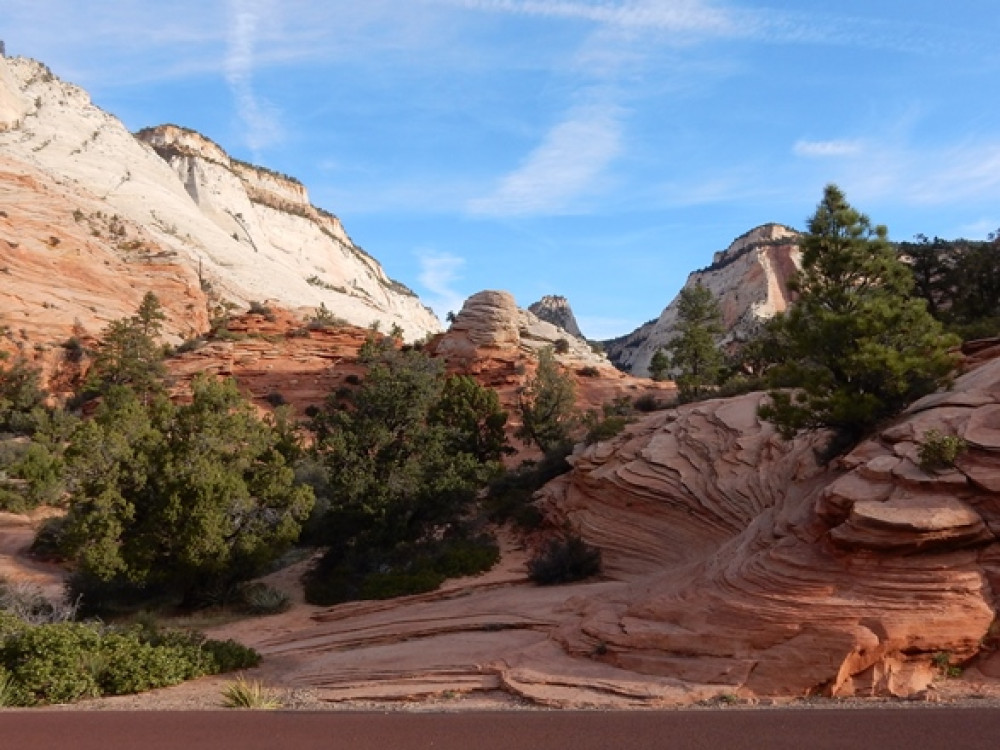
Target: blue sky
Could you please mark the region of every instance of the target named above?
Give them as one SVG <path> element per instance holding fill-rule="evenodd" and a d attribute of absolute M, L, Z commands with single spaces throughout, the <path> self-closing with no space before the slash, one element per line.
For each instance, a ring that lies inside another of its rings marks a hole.
<path fill-rule="evenodd" d="M 903 241 L 917 234 L 979 238 L 1000 227 L 1000 11 L 993 0 L 774 0 L 227 0 L 120 0 L 0 0 L 0 34 L 9 52 L 42 59 L 62 77 L 86 87 L 97 103 L 134 129 L 169 121 L 197 129 L 238 157 L 294 175 L 308 186 L 313 202 L 339 215 L 354 240 L 381 260 L 390 274 L 416 290 L 440 315 L 480 289 L 508 289 L 524 307 L 547 293 L 568 296 L 585 334 L 596 339 L 622 334 L 658 314 L 687 278 L 739 234 L 771 220 L 802 228 L 828 182 L 839 183 L 852 203 Z"/>

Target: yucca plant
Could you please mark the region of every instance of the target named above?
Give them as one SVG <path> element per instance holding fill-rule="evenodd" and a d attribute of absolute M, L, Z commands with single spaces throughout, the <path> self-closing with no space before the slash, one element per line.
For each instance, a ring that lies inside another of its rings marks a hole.
<path fill-rule="evenodd" d="M 259 680 L 248 680 L 241 674 L 234 681 L 227 684 L 222 691 L 222 706 L 230 708 L 265 709 L 276 709 L 282 707 L 282 701 L 275 692 L 267 688 Z"/>

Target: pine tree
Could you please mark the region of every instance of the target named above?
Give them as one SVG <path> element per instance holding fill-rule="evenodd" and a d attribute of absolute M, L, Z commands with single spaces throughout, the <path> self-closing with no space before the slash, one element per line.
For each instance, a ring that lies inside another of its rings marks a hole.
<path fill-rule="evenodd" d="M 570 441 L 570 431 L 576 423 L 575 400 L 575 384 L 570 375 L 562 373 L 550 347 L 539 350 L 538 366 L 534 377 L 528 381 L 518 394 L 518 401 L 522 422 L 515 435 L 527 445 L 533 444 L 546 453 Z"/>
<path fill-rule="evenodd" d="M 652 355 L 649 366 L 650 377 L 655 381 L 661 381 L 666 379 L 666 375 L 670 365 L 670 360 L 666 353 L 661 349 L 657 349 L 657 351 Z"/>
<path fill-rule="evenodd" d="M 91 393 L 105 394 L 112 386 L 129 386 L 146 399 L 162 389 L 162 381 L 166 373 L 163 363 L 163 349 L 157 341 L 165 316 L 156 295 L 147 291 L 135 315 L 113 321 L 103 330 L 99 347 L 85 390 Z"/>
<path fill-rule="evenodd" d="M 721 310 L 711 291 L 698 282 L 693 286 L 682 288 L 678 302 L 677 336 L 669 342 L 666 348 L 670 355 L 670 364 L 676 372 L 675 380 L 679 391 L 679 398 L 682 402 L 694 400 L 702 396 L 718 383 L 720 372 L 724 362 L 723 354 L 716 345 L 716 337 L 723 333 Z"/>
<path fill-rule="evenodd" d="M 772 386 L 792 386 L 790 390 L 770 390 L 768 403 L 761 407 L 759 416 L 775 423 L 786 438 L 805 428 L 832 427 L 843 431 L 850 440 L 858 439 L 880 421 L 899 412 L 913 400 L 943 385 L 954 364 L 948 351 L 958 340 L 943 333 L 940 324 L 927 312 L 925 300 L 912 296 L 913 278 L 907 267 L 896 258 L 883 225 L 873 226 L 868 218 L 851 207 L 838 187 L 829 184 L 802 240 L 802 272 L 790 285 L 799 297 L 789 311 L 773 320 L 768 329 L 772 340 L 780 343 L 780 363 L 767 372 Z"/>

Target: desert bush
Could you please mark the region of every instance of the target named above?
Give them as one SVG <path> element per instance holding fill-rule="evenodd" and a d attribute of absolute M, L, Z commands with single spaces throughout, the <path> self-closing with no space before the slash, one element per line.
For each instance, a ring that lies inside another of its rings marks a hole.
<path fill-rule="evenodd" d="M 641 412 L 647 413 L 663 409 L 665 406 L 653 393 L 646 393 L 636 399 L 633 404 L 634 408 Z"/>
<path fill-rule="evenodd" d="M 274 407 L 285 405 L 287 401 L 283 394 L 278 391 L 271 391 L 263 398 L 267 403 Z"/>
<path fill-rule="evenodd" d="M 568 340 L 564 338 L 559 338 L 554 342 L 553 347 L 554 351 L 558 354 L 564 354 L 568 353 L 570 349 L 570 345 Z"/>
<path fill-rule="evenodd" d="M 968 443 L 958 435 L 945 435 L 934 428 L 925 432 L 918 446 L 918 458 L 920 467 L 928 472 L 932 472 L 952 467 L 959 456 L 968 449 Z"/>
<path fill-rule="evenodd" d="M 261 582 L 255 582 L 242 585 L 238 592 L 239 608 L 253 615 L 271 615 L 287 611 L 291 606 L 291 600 L 288 594 Z"/>
<path fill-rule="evenodd" d="M 62 623 L 29 628 L 13 637 L 8 637 L 0 648 L 0 661 L 13 675 L 23 694 L 21 699 L 29 705 L 37 703 L 65 703 L 100 695 L 100 688 L 92 671 L 82 668 L 82 655 L 99 651 L 100 635 L 94 626 L 77 623 Z"/>
<path fill-rule="evenodd" d="M 0 613 L 0 681 L 7 680 L 8 686 L 0 685 L 0 705 L 6 699 L 9 705 L 29 705 L 71 702 L 82 698 L 133 693 L 171 685 L 204 675 L 255 666 L 260 658 L 256 652 L 233 642 L 206 641 L 201 634 L 178 631 L 162 631 L 153 627 L 107 628 L 95 623 L 62 623 L 31 626 L 9 614 Z"/>
<path fill-rule="evenodd" d="M 569 535 L 564 537 L 550 540 L 540 552 L 528 562 L 528 570 L 531 580 L 541 585 L 553 585 L 581 580 L 599 574 L 602 566 L 600 549 L 586 543 L 580 536 Z"/>
<path fill-rule="evenodd" d="M 591 366 L 585 366 L 577 371 L 576 373 L 582 377 L 591 377 L 589 378 L 597 377 L 601 374 L 597 367 Z"/>
<path fill-rule="evenodd" d="M 273 311 L 267 304 L 257 301 L 251 301 L 249 305 L 248 312 L 250 314 L 260 315 L 265 317 L 273 315 Z"/>
<path fill-rule="evenodd" d="M 281 707 L 282 703 L 277 694 L 263 686 L 260 681 L 248 680 L 240 674 L 236 680 L 226 685 L 222 691 L 222 706 L 229 708 L 268 709 L 276 709 Z"/>
<path fill-rule="evenodd" d="M 591 445 L 602 441 L 609 440 L 622 432 L 629 422 L 628 417 L 613 415 L 600 420 L 596 420 L 591 426 L 585 438 L 586 444 Z"/>
<path fill-rule="evenodd" d="M 399 545 L 391 554 L 371 549 L 364 553 L 356 553 L 337 560 L 328 557 L 320 560 L 305 580 L 307 601 L 320 604 L 332 604 L 356 599 L 379 600 L 424 593 L 435 590 L 448 578 L 480 573 L 491 568 L 499 559 L 499 550 L 493 538 L 486 534 L 474 537 L 454 536 L 435 542 Z"/>
<path fill-rule="evenodd" d="M 202 649 L 208 658 L 209 673 L 223 673 L 256 667 L 260 664 L 261 656 L 257 651 L 231 639 L 223 641 L 215 640 L 206 640 L 202 645 Z"/>
<path fill-rule="evenodd" d="M 486 507 L 492 520 L 499 523 L 511 521 L 523 528 L 532 529 L 536 528 L 542 523 L 542 516 L 532 502 L 533 493 L 556 477 L 569 471 L 571 467 L 566 458 L 572 450 L 571 443 L 563 443 L 548 451 L 539 462 L 526 462 L 516 469 L 507 472 L 490 483 L 486 499 Z"/>
<path fill-rule="evenodd" d="M 37 625 L 67 622 L 75 620 L 78 607 L 76 602 L 67 601 L 65 597 L 54 599 L 47 597 L 38 585 L 28 582 L 11 582 L 0 580 L 0 610 L 8 613 L 28 625 Z"/>

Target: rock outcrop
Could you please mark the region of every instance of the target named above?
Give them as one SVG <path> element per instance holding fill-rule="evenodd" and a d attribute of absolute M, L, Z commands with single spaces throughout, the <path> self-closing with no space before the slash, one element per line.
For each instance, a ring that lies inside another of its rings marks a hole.
<path fill-rule="evenodd" d="M 568 300 L 564 296 L 546 295 L 540 300 L 529 306 L 528 310 L 540 319 L 557 326 L 571 335 L 580 339 L 585 338 L 578 325 Z"/>
<path fill-rule="evenodd" d="M 554 347 L 560 359 L 568 364 L 610 367 L 610 363 L 604 355 L 595 352 L 587 341 L 550 322 L 543 320 L 531 312 L 518 308 L 513 296 L 507 292 L 486 290 L 476 294 L 467 299 L 449 330 L 434 346 L 436 354 L 450 358 L 475 358 L 479 349 L 507 349 L 532 354 L 545 347 Z"/>
<path fill-rule="evenodd" d="M 766 224 L 739 237 L 725 251 L 716 253 L 710 266 L 693 273 L 688 277 L 685 288 L 700 283 L 711 291 L 719 303 L 726 332 L 721 344 L 745 340 L 755 331 L 761 322 L 786 309 L 791 298 L 786 283 L 799 266 L 798 233 L 782 225 Z M 636 375 L 648 375 L 650 359 L 675 336 L 678 296 L 668 305 L 657 319 L 647 322 L 631 334 L 603 343 L 611 361 L 626 371 Z"/>
<path fill-rule="evenodd" d="M 113 218 L 141 242 L 189 269 L 195 295 L 207 289 L 217 299 L 241 306 L 253 301 L 269 301 L 300 313 L 310 313 L 321 304 L 348 321 L 363 327 L 379 320 L 385 328 L 397 323 L 411 340 L 442 330 L 439 321 L 408 288 L 388 278 L 380 264 L 353 244 L 336 217 L 311 205 L 305 188 L 294 179 L 232 159 L 219 146 L 195 132 L 174 126 L 153 127 L 134 137 L 117 119 L 93 105 L 84 90 L 58 80 L 41 63 L 21 58 L 0 58 L 0 144 L 9 172 L 26 174 L 65 194 L 65 213 L 91 222 L 99 212 Z M 14 226 L 12 240 L 28 246 L 30 226 Z M 138 288 L 152 284 L 146 274 L 128 280 Z M 17 190 L 17 184 L 9 181 L 6 190 Z"/>
<path fill-rule="evenodd" d="M 542 503 L 556 523 L 568 523 L 604 550 L 609 572 L 634 583 L 617 597 L 579 600 L 576 619 L 560 626 L 559 639 L 569 653 L 644 674 L 723 686 L 728 690 L 760 695 L 908 695 L 923 690 L 944 667 L 969 661 L 991 637 L 1000 569 L 1000 360 L 992 360 L 958 379 L 953 391 L 935 394 L 915 403 L 897 422 L 829 468 L 817 464 L 814 450 L 822 436 L 785 443 L 755 417 L 760 394 L 687 406 L 651 417 L 615 441 L 588 448 L 573 456 L 574 470 L 543 489 Z M 931 429 L 964 438 L 969 448 L 952 466 L 940 471 L 920 468 L 919 446 Z"/>

